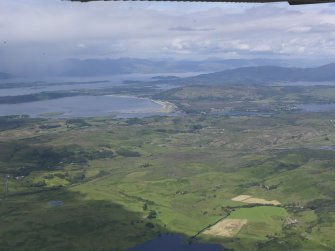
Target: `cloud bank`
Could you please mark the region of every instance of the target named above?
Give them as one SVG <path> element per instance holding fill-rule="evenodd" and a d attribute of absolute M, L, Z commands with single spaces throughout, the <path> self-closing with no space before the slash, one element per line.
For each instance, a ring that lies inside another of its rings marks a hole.
<path fill-rule="evenodd" d="M 279 57 L 322 58 L 331 58 L 335 56 L 335 5 L 327 4 L 308 6 L 290 6 L 286 3 L 276 4 L 238 4 L 216 3 L 181 3 L 143 2 L 106 2 L 78 3 L 56 0 L 0 0 L 0 67 L 14 67 L 20 62 L 35 62 L 59 60 L 67 58 L 111 58 L 126 57 L 149 58 L 203 59 L 212 57 L 227 58 Z"/>

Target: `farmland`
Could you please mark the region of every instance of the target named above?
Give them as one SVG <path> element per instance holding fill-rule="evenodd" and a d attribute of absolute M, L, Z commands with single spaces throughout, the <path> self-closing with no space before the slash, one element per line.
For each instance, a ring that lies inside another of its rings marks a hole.
<path fill-rule="evenodd" d="M 9 188 L 1 190 L 0 213 L 0 250 L 126 250 L 165 232 L 175 233 L 202 241 L 222 244 L 226 249 L 243 250 L 334 250 L 335 218 L 335 171 L 335 155 L 331 147 L 335 145 L 335 113 L 331 111 L 316 113 L 299 112 L 291 108 L 303 101 L 316 102 L 333 102 L 332 87 L 320 87 L 316 93 L 310 87 L 294 92 L 293 88 L 261 87 L 215 87 L 217 91 L 200 86 L 175 89 L 153 94 L 152 98 L 173 102 L 183 113 L 176 116 L 155 116 L 144 118 L 119 119 L 108 117 L 100 117 L 81 119 L 33 119 L 22 116 L 0 117 L 0 165 L 1 181 Z M 255 116 L 221 114 L 210 112 L 216 109 L 223 109 L 227 103 L 233 104 L 230 110 L 264 112 L 266 107 L 272 114 Z M 229 236 L 213 234 L 207 231 L 217 222 L 231 222 L 240 221 Z M 243 200 L 232 200 L 241 194 L 251 196 Z M 63 205 L 51 206 L 49 201 L 61 201 Z"/>

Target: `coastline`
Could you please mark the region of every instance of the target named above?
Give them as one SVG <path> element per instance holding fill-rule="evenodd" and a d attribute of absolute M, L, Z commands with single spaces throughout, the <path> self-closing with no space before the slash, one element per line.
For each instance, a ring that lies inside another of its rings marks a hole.
<path fill-rule="evenodd" d="M 142 99 L 150 101 L 161 106 L 160 108 L 151 111 L 151 112 L 158 113 L 171 113 L 177 111 L 177 106 L 174 104 L 168 101 L 166 101 L 155 99 L 148 98 L 142 97 L 133 96 L 133 95 L 107 94 L 109 95 L 102 95 L 105 96 L 114 96 L 127 98 L 131 98 Z M 138 111 L 129 111 L 126 113 L 138 113 Z"/>
<path fill-rule="evenodd" d="M 176 105 L 172 103 L 167 101 L 158 100 L 148 99 L 151 101 L 161 106 L 162 107 L 154 112 L 158 112 L 169 113 L 176 111 L 177 110 L 177 106 Z"/>
<path fill-rule="evenodd" d="M 177 110 L 177 106 L 174 104 L 170 102 L 161 100 L 157 100 L 144 97 L 140 97 L 129 95 L 124 95 L 110 94 L 108 95 L 103 95 L 106 96 L 114 96 L 128 98 L 133 98 L 147 100 L 157 104 L 161 106 L 161 108 L 153 110 L 153 112 L 165 113 L 169 113 L 174 112 Z"/>

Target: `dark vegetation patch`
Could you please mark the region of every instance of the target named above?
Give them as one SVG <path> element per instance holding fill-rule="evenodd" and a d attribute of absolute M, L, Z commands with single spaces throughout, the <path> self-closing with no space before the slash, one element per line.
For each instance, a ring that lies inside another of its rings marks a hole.
<path fill-rule="evenodd" d="M 34 121 L 38 121 L 36 119 L 34 120 L 30 119 L 28 116 L 22 115 L 15 115 L 11 116 L 0 116 L 0 131 L 2 131 L 19 128 L 23 127 L 34 122 Z"/>
<path fill-rule="evenodd" d="M 315 149 L 300 148 L 296 149 L 282 150 L 272 151 L 268 158 L 262 161 L 253 161 L 247 164 L 245 167 L 253 168 L 257 166 L 266 168 L 268 172 L 271 171 L 275 173 L 279 172 L 292 170 L 300 167 L 312 161 L 322 161 L 321 166 L 325 166 L 325 169 L 333 164 L 335 160 L 335 155 L 330 151 Z"/>
<path fill-rule="evenodd" d="M 311 209 L 318 213 L 323 212 L 335 212 L 335 199 L 331 200 L 332 199 L 316 199 L 307 203 L 306 207 Z"/>
<path fill-rule="evenodd" d="M 63 190 L 53 191 L 31 195 L 21 196 L 19 201 L 9 201 L 0 205 L 0 218 L 3 227 L 0 228 L 0 242 L 1 250 L 48 250 L 52 251 L 61 250 L 126 250 L 140 242 L 154 237 L 158 232 L 160 227 L 155 227 L 154 223 L 144 219 L 141 214 L 128 211 L 121 206 L 109 201 L 99 200 L 84 200 L 80 194 L 67 191 Z M 64 206 L 50 207 L 46 209 L 41 205 L 50 201 L 50 198 L 64 202 Z M 26 201 L 35 202 L 33 203 L 27 203 Z"/>
<path fill-rule="evenodd" d="M 87 127 L 91 125 L 85 120 L 83 119 L 69 119 L 66 122 L 66 124 L 69 128 L 69 126 L 82 127 Z"/>
<path fill-rule="evenodd" d="M 43 124 L 38 127 L 43 130 L 53 129 L 61 127 L 61 125 L 59 124 Z"/>
<path fill-rule="evenodd" d="M 119 149 L 115 152 L 119 155 L 126 157 L 139 157 L 142 155 L 139 152 L 125 148 L 120 148 L 122 149 Z"/>
<path fill-rule="evenodd" d="M 129 126 L 134 125 L 141 125 L 145 124 L 145 120 L 138 118 L 130 118 L 126 120 L 126 122 Z"/>
<path fill-rule="evenodd" d="M 3 167 L 1 172 L 9 173 L 13 173 L 18 176 L 23 175 L 28 175 L 31 171 L 38 170 L 53 170 L 62 168 L 64 165 L 75 162 L 76 163 L 86 163 L 87 157 L 81 147 L 76 145 L 66 146 L 59 148 L 51 146 L 45 146 L 31 145 L 19 143 L 0 143 L 0 147 L 2 150 L 0 153 L 0 158 Z"/>
<path fill-rule="evenodd" d="M 22 143 L 14 143 L 0 142 L 0 169 L 2 173 L 12 174 L 16 176 L 27 176 L 31 171 L 44 170 L 55 170 L 62 169 L 65 165 L 74 163 L 77 164 L 84 164 L 89 160 L 103 158 L 109 158 L 113 157 L 113 152 L 109 150 L 98 150 L 88 151 L 77 145 L 68 145 L 59 147 L 40 145 L 34 145 Z"/>

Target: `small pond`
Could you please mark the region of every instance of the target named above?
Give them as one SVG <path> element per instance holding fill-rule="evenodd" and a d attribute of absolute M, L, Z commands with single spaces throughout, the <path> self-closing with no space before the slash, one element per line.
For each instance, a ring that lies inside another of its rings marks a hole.
<path fill-rule="evenodd" d="M 331 146 L 321 146 L 320 149 L 322 150 L 335 151 L 335 146 L 333 145 Z"/>
<path fill-rule="evenodd" d="M 50 206 L 54 206 L 54 207 L 63 205 L 64 204 L 63 201 L 49 201 L 47 204 Z"/>

